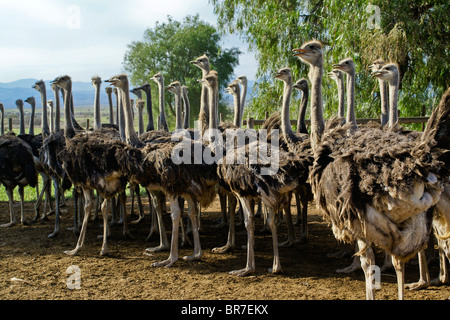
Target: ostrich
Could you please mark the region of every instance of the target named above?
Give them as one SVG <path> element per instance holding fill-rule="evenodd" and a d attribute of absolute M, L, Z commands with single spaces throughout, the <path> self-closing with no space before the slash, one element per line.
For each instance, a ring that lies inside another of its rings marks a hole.
<path fill-rule="evenodd" d="M 109 108 L 109 122 L 110 124 L 114 124 L 114 108 L 113 104 L 112 95 L 113 88 L 111 87 L 106 87 L 105 90 L 106 93 L 108 98 Z"/>
<path fill-rule="evenodd" d="M 50 117 L 50 132 L 53 133 L 55 132 L 54 123 L 54 105 L 53 100 L 48 100 L 47 103 L 48 108 Z"/>
<path fill-rule="evenodd" d="M 239 127 L 241 127 L 243 118 L 245 105 L 248 87 L 248 81 L 246 76 L 244 75 L 240 75 L 242 76 L 238 76 L 236 79 L 241 85 L 242 86 L 241 90 L 240 101 L 240 114 L 239 116 L 240 120 Z"/>
<path fill-rule="evenodd" d="M 77 254 L 84 244 L 84 239 L 92 205 L 92 197 L 91 192 L 93 188 L 101 195 L 104 200 L 101 207 L 103 218 L 103 242 L 100 254 L 104 255 L 108 253 L 107 244 L 108 227 L 107 216 L 107 200 L 118 194 L 123 195 L 128 181 L 128 169 L 126 166 L 130 164 L 127 146 L 117 138 L 106 135 L 100 130 L 89 132 L 82 132 L 76 133 L 72 122 L 70 108 L 70 98 L 72 94 L 72 82 L 70 77 L 66 75 L 58 77 L 52 82 L 64 90 L 64 105 L 65 123 L 64 134 L 66 142 L 66 147 L 64 150 L 64 169 L 74 186 L 82 189 L 85 200 L 85 210 L 83 223 L 78 241 L 76 247 L 72 250 L 64 252 L 72 256 Z"/>
<path fill-rule="evenodd" d="M 389 120 L 389 116 L 388 95 L 388 85 L 386 81 L 379 78 L 378 79 L 380 91 L 381 109 L 381 125 L 383 126 L 387 124 Z M 383 59 L 378 59 L 374 61 L 373 62 L 369 67 L 373 73 L 381 69 L 381 67 L 385 65 L 386 63 Z"/>
<path fill-rule="evenodd" d="M 404 135 L 395 130 L 387 131 L 376 129 L 355 131 L 351 136 L 346 134 L 352 123 L 341 126 L 338 117 L 324 123 L 321 84 L 323 69 L 322 44 L 317 41 L 311 41 L 294 50 L 294 55 L 311 66 L 309 74 L 312 84 L 311 141 L 314 158 L 314 163 L 310 172 L 310 179 L 317 205 L 326 220 L 330 222 L 334 234 L 337 239 L 347 242 L 357 242 L 362 266 L 366 279 L 366 299 L 374 299 L 374 289 L 371 278 L 374 261 L 372 246 L 378 246 L 392 255 L 393 264 L 397 275 L 399 300 L 404 298 L 404 263 L 417 253 L 426 244 L 431 224 L 429 210 L 439 199 L 442 191 L 440 180 L 441 163 L 428 155 L 443 152 L 435 146 L 435 139 L 447 129 L 450 110 L 443 102 L 435 109 L 420 141 L 411 141 Z"/>
<path fill-rule="evenodd" d="M 165 105 L 164 92 L 164 79 L 163 75 L 159 72 L 160 73 L 155 74 L 151 79 L 157 83 L 159 92 L 159 106 L 161 129 L 168 132 L 169 130 L 165 115 L 165 110 L 164 103 Z"/>
<path fill-rule="evenodd" d="M 60 110 L 61 109 L 60 104 L 60 88 L 53 84 L 51 84 L 51 86 L 54 96 L 55 111 L 54 120 L 54 130 L 55 132 L 59 132 L 61 129 L 60 125 L 61 121 L 61 117 Z"/>
<path fill-rule="evenodd" d="M 17 100 L 16 101 L 16 107 L 18 108 L 19 112 L 20 121 L 19 128 L 19 135 L 24 135 L 25 133 L 25 128 L 24 111 L 23 107 L 24 105 L 23 100 L 19 99 Z"/>
<path fill-rule="evenodd" d="M 138 88 L 145 93 L 146 97 L 146 102 L 147 120 L 146 131 L 150 131 L 154 130 L 153 110 L 152 109 L 152 100 L 151 89 L 150 84 L 146 83 L 144 84 Z"/>
<path fill-rule="evenodd" d="M 0 226 L 3 227 L 10 227 L 16 224 L 16 219 L 13 206 L 14 204 L 13 191 L 18 185 L 20 198 L 21 218 L 21 223 L 23 226 L 26 222 L 24 215 L 24 187 L 27 186 L 35 187 L 38 180 L 31 147 L 18 137 L 11 133 L 0 136 L 0 183 L 5 186 L 9 201 L 10 218 L 10 222 Z"/>
<path fill-rule="evenodd" d="M 33 87 L 35 89 L 39 92 L 40 92 L 41 97 L 42 113 L 42 120 L 41 129 L 43 137 L 44 138 L 46 138 L 49 134 L 50 136 L 50 131 L 48 123 L 47 102 L 47 96 L 45 82 L 42 80 L 38 80 Z"/>
<path fill-rule="evenodd" d="M 448 180 L 444 180 L 444 190 L 439 200 L 433 209 L 433 226 L 434 234 L 437 240 L 439 249 L 440 265 L 440 277 L 430 282 L 430 278 L 424 249 L 419 252 L 418 256 L 420 272 L 420 278 L 418 282 L 405 285 L 409 290 L 418 290 L 440 282 L 445 283 L 447 280 L 446 272 L 445 255 L 450 258 L 450 252 L 449 248 L 450 222 L 449 210 L 450 206 L 450 188 Z M 399 87 L 399 67 L 394 63 L 384 64 L 372 72 L 373 76 L 386 83 L 389 84 L 390 97 L 395 97 L 389 103 L 389 108 L 395 115 L 397 112 L 397 99 Z M 406 131 L 402 133 L 412 140 L 421 140 L 422 132 Z M 439 143 L 439 144 L 448 149 L 450 144 L 444 134 Z M 444 96 L 441 103 L 449 104 L 450 96 Z M 394 126 L 397 124 L 389 122 L 389 127 Z M 448 163 L 448 159 L 444 159 L 444 163 Z M 447 137 L 449 128 L 447 126 Z"/>
<path fill-rule="evenodd" d="M 167 196 L 170 203 L 172 223 L 172 233 L 171 248 L 169 258 L 163 261 L 154 263 L 153 266 L 170 266 L 178 260 L 178 233 L 181 210 L 179 206 L 179 197 L 186 199 L 189 205 L 189 216 L 192 222 L 194 241 L 194 254 L 183 259 L 190 261 L 200 259 L 201 255 L 201 250 L 197 225 L 197 201 L 203 206 L 207 206 L 213 201 L 215 193 L 214 187 L 217 182 L 216 166 L 207 164 L 203 161 L 199 164 L 194 164 L 194 153 L 191 154 L 190 163 L 174 163 L 172 155 L 178 143 L 171 140 L 170 136 L 162 136 L 158 142 L 143 144 L 138 138 L 132 126 L 131 112 L 128 100 L 124 98 L 127 114 L 126 131 L 128 143 L 140 152 L 142 159 L 133 173 L 132 180 L 146 187 L 150 190 L 156 190 L 163 191 Z M 121 91 L 124 95 L 128 95 L 128 79 L 126 75 L 122 74 L 112 77 L 109 81 Z M 185 142 L 190 149 L 195 143 L 188 138 Z M 202 151 L 206 150 L 204 145 L 200 145 Z"/>
<path fill-rule="evenodd" d="M 356 79 L 355 66 L 354 62 L 352 58 L 347 58 L 342 60 L 337 64 L 333 65 L 334 68 L 346 73 L 347 83 L 346 82 L 347 88 L 347 108 L 346 123 L 352 123 L 352 129 L 355 130 L 359 128 L 356 122 L 355 107 L 355 83 Z"/>
<path fill-rule="evenodd" d="M 344 81 L 343 73 L 340 69 L 335 69 L 328 73 L 328 74 L 331 79 L 335 80 L 338 90 L 338 117 L 342 118 L 342 124 L 345 124 L 345 97 L 344 92 L 345 94 Z"/>
<path fill-rule="evenodd" d="M 209 113 L 208 100 L 209 102 L 208 93 L 208 89 L 206 84 L 202 83 L 200 109 L 199 117 L 198 121 L 200 122 L 202 130 L 206 129 L 208 127 L 209 119 Z M 193 64 L 197 67 L 201 69 L 202 73 L 202 79 L 210 72 L 210 66 L 209 59 L 206 55 L 202 55 L 195 60 L 189 62 Z"/>

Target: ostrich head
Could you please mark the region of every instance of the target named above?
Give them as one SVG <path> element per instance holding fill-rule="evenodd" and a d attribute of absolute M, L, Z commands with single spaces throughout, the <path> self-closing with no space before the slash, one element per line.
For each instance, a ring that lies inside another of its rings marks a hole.
<path fill-rule="evenodd" d="M 158 73 L 154 75 L 151 79 L 152 80 L 156 82 L 157 84 L 161 85 L 163 82 L 163 76 L 160 71 L 159 73 L 158 71 Z"/>
<path fill-rule="evenodd" d="M 392 82 L 398 81 L 399 75 L 399 69 L 397 64 L 395 63 L 388 63 L 383 66 L 378 70 L 373 72 L 372 75 L 377 78 L 387 81 L 391 83 Z"/>
<path fill-rule="evenodd" d="M 239 82 L 236 80 L 228 84 L 227 88 L 225 88 L 225 92 L 230 93 L 228 94 L 234 95 L 238 93 L 239 86 Z"/>
<path fill-rule="evenodd" d="M 242 76 L 238 76 L 236 79 L 240 84 L 245 85 L 247 84 L 247 77 L 245 75 L 240 75 Z"/>
<path fill-rule="evenodd" d="M 208 86 L 208 88 L 214 89 L 217 86 L 218 82 L 218 75 L 216 71 L 215 70 L 211 70 L 209 74 L 202 79 L 198 80 L 200 82 Z"/>
<path fill-rule="evenodd" d="M 128 85 L 128 78 L 126 74 L 119 74 L 115 76 L 114 76 L 109 79 L 105 81 L 118 88 L 120 88 L 124 90 L 128 90 L 128 88 L 126 88 L 126 85 Z"/>
<path fill-rule="evenodd" d="M 332 71 L 328 73 L 329 77 L 334 80 L 336 80 L 334 81 L 343 80 L 343 75 L 342 71 L 337 69 L 333 69 Z"/>
<path fill-rule="evenodd" d="M 55 78 L 52 82 L 52 84 L 54 84 L 60 88 L 65 90 L 70 89 L 71 89 L 72 81 L 70 76 L 66 75 Z"/>
<path fill-rule="evenodd" d="M 308 83 L 306 79 L 303 78 L 299 80 L 292 86 L 295 88 L 302 91 L 308 90 Z"/>
<path fill-rule="evenodd" d="M 26 99 L 25 102 L 26 102 L 33 106 L 35 105 L 35 99 L 34 97 L 30 97 Z"/>
<path fill-rule="evenodd" d="M 302 60 L 310 64 L 315 66 L 322 62 L 322 58 L 323 50 L 323 46 L 320 41 L 315 40 L 304 43 L 300 48 L 293 49 L 294 53 L 294 55 L 298 57 Z"/>
<path fill-rule="evenodd" d="M 181 95 L 181 83 L 179 81 L 175 81 L 171 83 L 165 88 L 171 93 Z"/>
<path fill-rule="evenodd" d="M 45 84 L 43 80 L 40 80 L 38 81 L 31 87 L 42 93 L 43 92 L 45 91 Z"/>
<path fill-rule="evenodd" d="M 337 63 L 338 64 L 333 64 L 333 68 L 339 70 L 340 70 L 348 74 L 353 74 L 355 71 L 355 66 L 354 62 L 352 58 L 346 58 Z"/>
<path fill-rule="evenodd" d="M 194 61 L 190 61 L 190 63 L 194 64 L 194 65 L 203 70 L 205 70 L 209 71 L 209 59 L 206 55 L 202 55 L 195 60 Z"/>
<path fill-rule="evenodd" d="M 369 65 L 369 69 L 373 72 L 374 72 L 382 68 L 386 63 L 383 59 L 378 59 L 374 61 L 373 61 L 371 65 Z"/>
<path fill-rule="evenodd" d="M 132 89 L 131 88 L 130 92 L 137 96 L 140 100 L 142 97 L 140 87 L 137 87 Z"/>
<path fill-rule="evenodd" d="M 93 76 L 91 79 L 91 84 L 94 86 L 98 86 L 100 85 L 102 81 L 100 77 L 98 76 Z"/>
<path fill-rule="evenodd" d="M 150 92 L 151 88 L 149 83 L 146 83 L 141 86 L 136 89 L 139 89 L 145 92 Z"/>
<path fill-rule="evenodd" d="M 141 99 L 138 99 L 136 102 L 136 107 L 138 110 L 142 110 L 143 109 L 145 105 L 145 101 Z"/>
<path fill-rule="evenodd" d="M 292 78 L 291 69 L 286 67 L 278 70 L 275 75 L 276 78 L 281 80 L 285 82 L 291 81 Z"/>
<path fill-rule="evenodd" d="M 185 95 L 189 94 L 188 93 L 188 87 L 186 85 L 182 85 L 184 86 L 181 86 L 182 93 Z"/>
<path fill-rule="evenodd" d="M 47 104 L 50 108 L 52 108 L 54 103 L 53 104 L 53 100 L 49 100 L 48 99 Z"/>
<path fill-rule="evenodd" d="M 19 110 L 23 110 L 23 106 L 24 104 L 23 100 L 19 99 L 17 100 L 16 101 L 16 105 Z"/>
<path fill-rule="evenodd" d="M 112 94 L 113 88 L 111 87 L 105 87 L 105 90 L 108 95 Z"/>

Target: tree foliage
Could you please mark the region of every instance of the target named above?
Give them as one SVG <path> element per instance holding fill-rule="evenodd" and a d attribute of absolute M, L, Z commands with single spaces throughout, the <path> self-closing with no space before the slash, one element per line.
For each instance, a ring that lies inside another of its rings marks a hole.
<path fill-rule="evenodd" d="M 180 81 L 182 85 L 188 86 L 191 111 L 191 127 L 196 119 L 199 112 L 201 85 L 197 80 L 201 78 L 201 70 L 189 62 L 204 54 L 209 57 L 212 69 L 216 70 L 219 75 L 219 85 L 222 89 L 230 80 L 234 68 L 238 63 L 238 59 L 240 52 L 237 48 L 226 49 L 221 47 L 221 36 L 214 27 L 200 20 L 199 15 L 188 16 L 181 22 L 173 20 L 170 16 L 166 17 L 168 21 L 163 23 L 157 22 L 154 28 L 148 28 L 144 33 L 143 40 L 130 43 L 124 59 L 124 68 L 130 75 L 131 84 L 138 85 L 148 82 L 152 87 L 153 110 L 158 112 L 158 93 L 156 83 L 149 79 L 155 74 L 159 72 L 163 74 L 166 86 L 173 81 Z M 165 97 L 169 126 L 173 126 L 175 119 L 172 94 L 166 93 Z M 222 104 L 218 109 L 225 114 L 228 110 Z"/>
<path fill-rule="evenodd" d="M 256 88 L 258 95 L 248 110 L 260 118 L 268 106 L 272 106 L 271 111 L 279 106 L 281 91 L 281 84 L 274 85 L 271 73 L 280 67 L 290 66 L 296 78 L 307 77 L 307 69 L 304 64 L 293 58 L 291 50 L 308 40 L 318 39 L 325 45 L 324 64 L 325 73 L 331 70 L 331 65 L 346 57 L 352 57 L 357 66 L 356 100 L 358 117 L 377 117 L 379 113 L 379 97 L 377 83 L 370 75 L 368 68 L 372 61 L 379 58 L 398 63 L 401 71 L 401 86 L 399 108 L 402 116 L 420 116 L 424 106 L 428 115 L 450 83 L 450 26 L 448 19 L 450 4 L 447 0 L 422 1 L 416 0 L 356 0 L 348 1 L 324 0 L 211 0 L 222 31 L 240 34 L 248 41 L 250 49 L 254 51 L 259 64 L 258 75 L 263 82 Z M 332 80 L 327 78 L 323 81 L 325 112 L 329 116 L 337 111 L 337 89 Z"/>

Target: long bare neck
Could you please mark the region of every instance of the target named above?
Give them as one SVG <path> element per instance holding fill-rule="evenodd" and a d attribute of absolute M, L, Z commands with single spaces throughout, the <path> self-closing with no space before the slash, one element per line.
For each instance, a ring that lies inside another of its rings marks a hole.
<path fill-rule="evenodd" d="M 210 107 L 209 108 L 209 129 L 217 129 L 217 111 L 216 113 L 217 105 L 217 100 L 218 90 L 217 83 L 213 88 L 209 88 L 210 93 L 209 95 L 209 99 L 208 103 Z"/>
<path fill-rule="evenodd" d="M 390 81 L 389 84 L 389 101 L 390 105 L 389 116 L 389 127 L 393 127 L 398 121 L 398 99 L 399 81 L 398 76 L 397 78 Z"/>
<path fill-rule="evenodd" d="M 123 88 L 120 89 L 121 93 L 122 102 L 125 120 L 125 133 L 126 141 L 128 144 L 135 145 L 139 144 L 139 140 L 135 130 L 134 127 L 133 120 L 133 116 L 131 108 L 131 104 L 130 100 L 129 89 L 128 85 L 125 84 Z"/>
<path fill-rule="evenodd" d="M 347 123 L 351 123 L 353 124 L 353 128 L 357 128 L 356 118 L 355 111 L 355 73 L 353 72 L 347 74 L 347 114 L 346 121 Z"/>
<path fill-rule="evenodd" d="M 190 104 L 188 96 L 186 92 L 184 90 L 183 94 L 184 108 L 184 121 L 183 128 L 185 129 L 189 128 L 190 122 Z"/>
<path fill-rule="evenodd" d="M 174 96 L 175 100 L 176 116 L 176 121 L 175 130 L 181 130 L 182 128 L 182 109 L 181 98 L 181 94 L 178 89 L 177 91 Z"/>
<path fill-rule="evenodd" d="M 199 119 L 205 123 L 202 123 L 201 127 L 205 128 L 207 126 L 205 125 L 209 123 L 209 90 L 206 84 L 202 84 L 201 94 L 201 98 L 199 115 Z M 202 70 L 202 78 L 206 78 L 204 77 L 210 72 L 209 67 L 207 70 L 203 69 Z"/>
<path fill-rule="evenodd" d="M 35 103 L 32 102 L 31 105 L 31 114 L 29 128 L 29 133 L 30 135 L 34 135 L 34 127 L 35 111 Z"/>
<path fill-rule="evenodd" d="M 234 119 L 233 124 L 237 127 L 241 127 L 241 103 L 242 103 L 239 86 L 236 87 L 236 92 L 233 93 L 234 105 Z"/>
<path fill-rule="evenodd" d="M 19 113 L 20 119 L 20 125 L 19 134 L 25 134 L 25 126 L 24 113 L 23 106 L 21 107 L 18 106 Z"/>
<path fill-rule="evenodd" d="M 50 130 L 52 133 L 55 132 L 54 121 L 54 108 L 53 104 L 51 104 L 49 105 L 50 113 Z"/>
<path fill-rule="evenodd" d="M 117 92 L 118 96 L 118 121 L 119 133 L 122 140 L 125 141 L 126 138 L 125 119 L 124 104 L 123 91 L 119 89 Z M 129 93 L 128 95 L 128 101 L 129 99 Z"/>
<path fill-rule="evenodd" d="M 291 140 L 295 135 L 292 129 L 292 127 L 290 123 L 290 114 L 289 110 L 292 91 L 292 82 L 291 78 L 290 78 L 285 81 L 284 82 L 283 99 L 281 117 L 281 127 L 283 135 L 285 141 L 291 141 Z"/>
<path fill-rule="evenodd" d="M 345 92 L 344 82 L 342 78 L 339 78 L 335 81 L 337 82 L 338 92 L 338 116 L 343 119 L 345 119 L 345 96 L 344 92 Z"/>
<path fill-rule="evenodd" d="M 75 132 L 74 127 L 72 122 L 71 101 L 71 94 L 72 96 L 71 89 L 71 85 L 69 85 L 69 87 L 64 90 L 63 89 L 64 95 L 64 112 L 65 122 L 64 133 L 66 138 L 72 138 L 75 134 Z"/>
<path fill-rule="evenodd" d="M 158 82 L 159 94 L 159 104 L 160 120 L 162 127 L 163 130 L 168 131 L 168 127 L 165 115 L 165 110 L 164 105 L 165 101 L 164 90 L 164 82 L 162 78 L 161 81 L 162 82 Z"/>
<path fill-rule="evenodd" d="M 309 90 L 307 86 L 303 91 L 301 100 L 300 107 L 299 115 L 297 123 L 297 132 L 300 133 L 307 133 L 307 131 L 305 119 L 307 107 L 308 100 L 309 98 Z"/>
<path fill-rule="evenodd" d="M 4 112 L 3 108 L 0 112 L 1 113 L 0 118 L 0 135 L 3 135 L 4 133 Z"/>
<path fill-rule="evenodd" d="M 248 86 L 246 81 L 244 81 L 242 85 L 242 88 L 240 100 L 239 119 L 240 123 L 239 127 L 241 126 L 244 112 L 246 96 L 247 94 L 247 86 Z"/>
<path fill-rule="evenodd" d="M 321 62 L 320 64 L 316 65 L 312 65 L 309 74 L 311 82 L 311 141 L 313 149 L 317 148 L 322 135 L 324 131 L 324 122 L 323 111 L 322 88 L 322 84 L 323 66 Z"/>
<path fill-rule="evenodd" d="M 40 91 L 41 95 L 42 113 L 42 123 L 41 125 L 42 133 L 45 137 L 46 136 L 50 135 L 50 131 L 48 122 L 47 105 L 47 101 L 45 85 L 41 87 Z"/>
<path fill-rule="evenodd" d="M 60 91 L 59 87 L 55 86 L 54 86 L 53 90 L 54 94 L 55 106 L 55 124 L 54 128 L 56 132 L 60 131 L 61 114 L 60 107 Z"/>
<path fill-rule="evenodd" d="M 100 84 L 96 84 L 95 87 L 95 92 L 94 111 L 94 130 L 97 130 L 101 128 L 102 127 L 100 111 Z"/>
<path fill-rule="evenodd" d="M 386 125 L 389 121 L 389 115 L 388 94 L 388 86 L 386 81 L 379 79 L 378 80 L 380 89 L 381 109 L 381 124 L 382 126 Z"/>
<path fill-rule="evenodd" d="M 146 130 L 149 131 L 155 130 L 154 129 L 154 122 L 152 108 L 152 104 L 151 89 L 149 89 L 145 91 L 146 97 L 146 101 L 147 119 L 147 125 Z"/>
<path fill-rule="evenodd" d="M 139 105 L 138 106 L 138 119 L 139 121 L 138 126 L 139 124 L 138 129 L 139 135 L 140 135 L 144 133 L 144 128 L 143 111 L 143 106 Z"/>
<path fill-rule="evenodd" d="M 112 124 L 114 123 L 114 116 L 113 106 L 112 95 L 112 91 L 110 90 L 108 90 L 107 93 L 109 105 L 109 123 Z"/>

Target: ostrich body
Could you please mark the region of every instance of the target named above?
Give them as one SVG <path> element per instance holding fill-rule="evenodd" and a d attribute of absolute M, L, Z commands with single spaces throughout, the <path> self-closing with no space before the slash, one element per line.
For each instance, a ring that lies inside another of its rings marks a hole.
<path fill-rule="evenodd" d="M 0 136 L 0 183 L 5 186 L 9 201 L 10 219 L 9 223 L 1 225 L 3 227 L 9 227 L 16 224 L 16 219 L 13 206 L 14 202 L 13 191 L 18 185 L 19 189 L 21 214 L 21 225 L 26 223 L 24 215 L 24 187 L 27 186 L 35 187 L 38 180 L 31 147 L 21 139 L 10 133 Z"/>
<path fill-rule="evenodd" d="M 443 152 L 434 146 L 434 140 L 444 128 L 449 115 L 450 109 L 441 103 L 434 111 L 423 137 L 420 141 L 411 141 L 396 130 L 386 131 L 379 129 L 359 130 L 348 136 L 347 132 L 353 124 L 340 125 L 340 119 L 328 120 L 326 128 L 323 119 L 323 107 L 321 95 L 321 82 L 323 70 L 322 45 L 319 41 L 310 41 L 294 51 L 296 56 L 310 65 L 310 77 L 312 85 L 311 121 L 312 125 L 312 146 L 314 157 L 314 164 L 310 172 L 310 179 L 317 206 L 331 225 L 336 239 L 351 243 L 357 242 L 362 266 L 366 279 L 366 299 L 374 299 L 374 290 L 371 280 L 371 265 L 375 264 L 373 252 L 371 246 L 378 246 L 392 255 L 393 264 L 397 274 L 399 299 L 404 299 L 404 263 L 422 249 L 428 238 L 428 233 L 431 227 L 431 217 L 428 211 L 439 199 L 442 189 L 439 178 L 442 163 L 424 155 Z"/>

